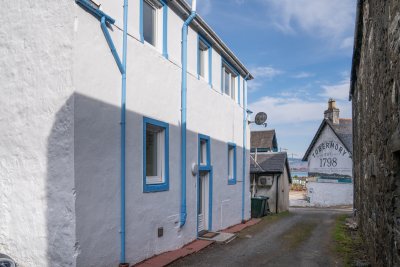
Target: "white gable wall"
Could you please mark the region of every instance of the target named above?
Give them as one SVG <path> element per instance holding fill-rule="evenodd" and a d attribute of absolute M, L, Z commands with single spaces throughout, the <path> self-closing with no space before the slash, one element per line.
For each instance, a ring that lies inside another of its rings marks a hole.
<path fill-rule="evenodd" d="M 327 124 L 322 131 L 317 141 L 313 147 L 308 157 L 309 173 L 314 174 L 331 175 L 335 174 L 345 176 L 352 176 L 352 165 L 351 152 L 348 151 L 330 127 Z"/>

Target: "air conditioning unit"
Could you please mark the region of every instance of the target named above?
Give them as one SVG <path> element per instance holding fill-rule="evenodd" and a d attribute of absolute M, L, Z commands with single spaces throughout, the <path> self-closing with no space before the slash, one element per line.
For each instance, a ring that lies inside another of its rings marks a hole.
<path fill-rule="evenodd" d="M 272 186 L 273 182 L 273 177 L 269 176 L 260 176 L 258 179 L 258 185 L 261 186 L 265 187 L 266 186 Z"/>

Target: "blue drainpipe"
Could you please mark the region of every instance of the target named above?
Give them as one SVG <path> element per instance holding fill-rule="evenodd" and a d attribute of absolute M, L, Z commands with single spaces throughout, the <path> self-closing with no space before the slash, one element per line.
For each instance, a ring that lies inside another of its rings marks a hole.
<path fill-rule="evenodd" d="M 128 10 L 128 0 L 124 0 L 124 4 L 123 11 L 124 12 L 123 19 L 123 52 L 122 59 L 123 71 L 122 75 L 121 104 L 121 167 L 121 175 L 120 179 L 121 187 L 121 218 L 120 222 L 121 226 L 121 244 L 120 263 L 126 263 L 125 252 L 125 196 L 125 169 L 126 155 L 125 151 L 126 145 L 126 83 L 127 43 L 127 32 Z"/>
<path fill-rule="evenodd" d="M 107 23 L 114 24 L 115 20 L 97 8 L 96 8 L 87 0 L 76 0 L 77 3 L 90 13 L 99 19 L 101 23 L 101 28 L 120 72 L 122 76 L 121 112 L 121 149 L 120 181 L 121 193 L 121 197 L 120 201 L 121 211 L 120 228 L 121 240 L 120 264 L 126 264 L 125 259 L 125 161 L 126 163 L 125 154 L 125 142 L 126 130 L 125 126 L 126 110 L 126 79 L 127 45 L 127 32 L 128 10 L 128 0 L 124 0 L 123 15 L 123 45 L 122 64 L 116 49 L 107 27 Z"/>
<path fill-rule="evenodd" d="M 242 192 L 242 210 L 241 208 L 242 223 L 244 223 L 244 217 L 245 197 L 245 191 L 246 171 L 246 150 L 247 136 L 246 138 L 247 132 L 247 92 L 245 87 L 244 85 L 243 92 L 243 168 L 242 166 L 243 171 Z M 249 77 L 249 73 L 245 76 L 244 80 L 247 81 L 248 77 Z"/>
<path fill-rule="evenodd" d="M 186 208 L 186 132 L 187 110 L 187 43 L 188 27 L 191 22 L 196 16 L 196 12 L 192 11 L 190 15 L 186 20 L 183 25 L 182 30 L 182 48 L 181 52 L 182 64 L 182 73 L 181 96 L 181 181 L 181 200 L 180 223 L 180 227 L 184 226 L 186 222 L 187 213 Z"/>

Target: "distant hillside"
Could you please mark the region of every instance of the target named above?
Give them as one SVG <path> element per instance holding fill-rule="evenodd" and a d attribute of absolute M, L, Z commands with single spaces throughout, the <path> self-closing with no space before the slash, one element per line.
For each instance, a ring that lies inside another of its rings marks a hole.
<path fill-rule="evenodd" d="M 291 170 L 294 171 L 308 171 L 308 166 L 307 161 L 303 161 L 299 158 L 289 158 L 289 165 Z"/>

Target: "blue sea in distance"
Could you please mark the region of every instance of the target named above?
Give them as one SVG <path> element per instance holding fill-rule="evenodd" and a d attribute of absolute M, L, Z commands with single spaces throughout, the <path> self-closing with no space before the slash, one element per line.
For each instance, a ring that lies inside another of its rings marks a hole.
<path fill-rule="evenodd" d="M 291 175 L 293 177 L 295 176 L 300 177 L 308 177 L 308 172 L 293 172 L 292 170 Z"/>

